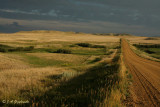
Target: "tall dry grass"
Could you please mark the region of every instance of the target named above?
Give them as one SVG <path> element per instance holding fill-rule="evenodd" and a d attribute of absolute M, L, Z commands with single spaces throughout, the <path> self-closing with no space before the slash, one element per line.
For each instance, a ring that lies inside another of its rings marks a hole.
<path fill-rule="evenodd" d="M 62 74 L 67 71 L 69 72 L 69 70 L 61 68 L 51 67 L 45 67 L 43 68 L 36 68 L 18 69 L 14 69 L 4 70 L 0 72 L 0 98 L 1 100 L 6 99 L 8 100 L 13 99 L 18 99 L 20 98 L 25 99 L 26 96 L 21 97 L 23 96 L 20 95 L 29 94 L 31 96 L 37 95 L 41 95 L 51 87 L 47 87 L 43 85 L 45 84 L 41 82 L 46 79 L 47 79 L 48 76 L 54 75 L 58 75 Z M 53 83 L 54 85 L 54 80 Z"/>
<path fill-rule="evenodd" d="M 86 100 L 88 97 L 93 105 L 96 104 L 100 104 L 103 97 L 109 93 L 112 86 L 114 85 L 118 85 L 119 78 L 117 74 L 117 68 L 119 67 L 116 63 L 111 66 L 106 64 L 102 64 L 98 65 L 100 63 L 107 60 L 104 58 L 108 57 L 107 61 L 110 61 L 105 63 L 111 63 L 114 56 L 116 56 L 117 49 L 112 49 L 113 53 L 106 55 L 101 51 L 97 49 L 86 48 L 82 48 L 72 47 L 72 50 L 76 52 L 76 55 L 74 54 L 67 55 L 54 53 L 40 52 L 26 53 L 22 53 L 25 55 L 34 56 L 42 59 L 39 59 L 35 59 L 40 62 L 44 60 L 40 60 L 43 59 L 53 60 L 58 60 L 66 62 L 69 62 L 77 64 L 76 66 L 67 68 L 65 67 L 57 68 L 59 67 L 49 67 L 43 66 L 39 67 L 32 66 L 28 63 L 23 55 L 19 56 L 21 53 L 16 54 L 12 53 L 0 53 L 0 100 L 7 99 L 5 100 L 16 99 L 25 99 L 30 100 L 30 98 L 36 98 L 34 97 L 40 98 L 49 94 L 54 94 L 55 88 L 61 89 L 62 99 L 63 101 L 63 91 L 65 91 L 66 96 L 71 94 L 70 98 L 75 98 L 71 102 L 77 100 L 72 91 L 68 92 L 66 90 L 71 90 L 75 91 L 73 87 L 77 86 L 76 91 L 77 97 L 78 97 L 85 102 L 87 101 L 83 99 L 84 95 L 90 95 L 94 97 L 94 98 L 89 97 L 85 96 Z M 32 32 L 28 33 L 24 32 L 11 34 L 0 34 L 0 43 L 8 45 L 15 47 L 32 45 L 36 48 L 61 48 L 73 44 L 81 42 L 91 43 L 100 45 L 101 44 L 108 46 L 107 51 L 119 45 L 119 38 L 112 36 L 97 36 L 90 34 L 84 34 L 82 33 L 76 34 L 72 32 L 45 32 Z M 93 61 L 96 58 L 102 58 L 102 62 L 98 60 L 96 64 L 85 63 L 85 67 L 81 64 L 89 60 Z M 120 92 L 116 90 L 112 92 L 114 97 Z M 77 53 L 83 51 L 83 54 L 77 54 Z M 90 84 L 83 83 L 84 80 Z M 30 57 L 30 61 L 34 61 L 31 57 Z M 69 101 L 66 103 L 70 103 L 69 99 L 64 99 Z M 88 52 L 92 52 L 93 53 L 84 54 Z M 69 84 L 66 87 L 64 83 Z M 107 94 L 105 89 L 108 89 Z M 116 101 L 119 101 L 119 96 Z M 54 102 L 53 99 L 51 99 L 51 102 Z M 94 54 L 95 51 L 98 54 Z M 94 81 L 96 77 L 97 81 Z M 108 80 L 110 81 L 106 81 L 106 77 Z M 54 93 L 50 93 L 51 90 Z M 75 85 L 70 85 L 73 83 Z M 93 89 L 87 87 L 89 86 Z M 55 92 L 60 92 L 59 90 Z M 91 102 L 86 102 L 89 104 Z M 36 61 L 33 63 L 37 63 Z M 107 71 L 109 68 L 109 72 Z M 101 70 L 102 72 L 98 71 Z M 88 73 L 84 72 L 87 71 Z M 53 98 L 53 96 L 50 97 Z M 98 98 L 101 97 L 101 99 Z"/>

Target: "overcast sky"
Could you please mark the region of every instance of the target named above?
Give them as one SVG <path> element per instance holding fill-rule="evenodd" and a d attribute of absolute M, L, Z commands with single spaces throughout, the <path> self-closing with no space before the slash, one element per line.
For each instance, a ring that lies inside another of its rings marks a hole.
<path fill-rule="evenodd" d="M 23 30 L 49 30 L 72 31 L 79 32 L 96 33 L 128 33 L 143 36 L 160 36 L 160 0 L 0 0 L 0 32 L 15 32 Z"/>

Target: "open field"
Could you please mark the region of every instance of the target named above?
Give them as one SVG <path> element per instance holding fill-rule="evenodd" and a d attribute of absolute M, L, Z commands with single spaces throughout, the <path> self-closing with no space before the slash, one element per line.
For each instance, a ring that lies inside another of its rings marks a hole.
<path fill-rule="evenodd" d="M 129 42 L 131 48 L 134 52 L 140 56 L 150 60 L 156 61 L 160 61 L 160 47 L 159 49 L 160 41 L 160 37 L 139 37 L 133 36 L 131 37 L 126 37 L 126 38 Z"/>
<path fill-rule="evenodd" d="M 63 106 L 76 106 L 91 105 L 107 106 L 111 105 L 115 106 L 117 105 L 122 106 L 121 99 L 126 97 L 127 93 L 125 90 L 127 88 L 128 84 L 126 79 L 124 80 L 125 75 L 128 75 L 125 70 L 120 70 L 121 66 L 119 59 L 120 55 L 120 38 L 112 36 L 102 36 L 87 34 L 79 33 L 77 34 L 72 32 L 44 31 L 35 31 L 30 32 L 22 32 L 11 34 L 0 34 L 0 59 L 0 97 L 1 105 L 12 106 L 13 104 L 12 100 L 24 101 L 28 101 L 26 106 L 32 105 Z M 116 94 L 118 97 L 115 99 Z"/>
<path fill-rule="evenodd" d="M 149 59 L 159 61 L 159 38 L 153 38 L 122 35 L 118 36 L 96 35 L 70 32 L 48 31 L 32 31 L 30 32 L 21 32 L 10 34 L 0 34 L 0 87 L 0 106 L 12 106 L 16 105 L 25 106 L 54 106 L 52 107 L 67 106 L 71 107 L 80 106 L 97 106 L 101 107 L 126 106 L 147 106 L 145 105 L 155 106 L 159 105 L 159 81 L 159 62 L 150 61 Z M 16 100 L 19 101 L 25 101 L 22 103 L 20 102 L 15 104 L 12 102 Z M 124 38 L 130 42 L 129 46 L 125 40 L 119 38 Z M 145 57 L 143 59 L 139 56 Z M 135 53 L 139 55 L 138 57 Z"/>
<path fill-rule="evenodd" d="M 144 44 L 142 43 L 147 44 L 159 44 L 160 42 L 160 37 L 143 37 L 133 36 L 129 36 L 131 37 L 126 37 L 126 39 L 130 41 L 130 43 L 134 44 L 139 43 L 141 43 Z"/>

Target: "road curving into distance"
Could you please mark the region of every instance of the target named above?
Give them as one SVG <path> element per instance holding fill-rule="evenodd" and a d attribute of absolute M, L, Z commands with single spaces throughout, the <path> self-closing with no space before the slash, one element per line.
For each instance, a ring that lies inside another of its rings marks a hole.
<path fill-rule="evenodd" d="M 125 39 L 122 39 L 122 48 L 123 52 L 124 60 L 125 63 L 128 68 L 128 69 L 131 73 L 133 77 L 133 84 L 131 90 L 132 102 L 133 106 L 140 107 L 160 107 L 160 62 L 151 61 L 141 57 L 136 54 L 131 50 L 129 45 Z"/>

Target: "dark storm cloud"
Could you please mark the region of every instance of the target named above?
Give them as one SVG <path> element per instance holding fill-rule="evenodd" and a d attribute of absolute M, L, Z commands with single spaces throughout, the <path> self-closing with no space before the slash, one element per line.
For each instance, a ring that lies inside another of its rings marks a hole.
<path fill-rule="evenodd" d="M 21 25 L 20 26 L 18 22 L 11 22 L 13 23 L 2 25 L 0 25 L 0 32 L 9 32 L 7 33 L 17 32 L 23 30 L 32 30 L 32 28 L 26 27 Z"/>
<path fill-rule="evenodd" d="M 61 21 L 82 22 L 90 23 L 90 21 L 97 21 L 108 22 L 117 23 L 117 26 L 123 24 L 127 26 L 143 26 L 151 29 L 158 30 L 160 27 L 160 6 L 159 8 L 160 1 L 158 0 L 105 0 L 1 0 L 0 3 L 0 17 L 5 18 L 15 19 L 22 20 L 40 20 Z M 96 26 L 101 26 L 100 24 Z M 110 31 L 105 31 L 108 32 Z"/>

